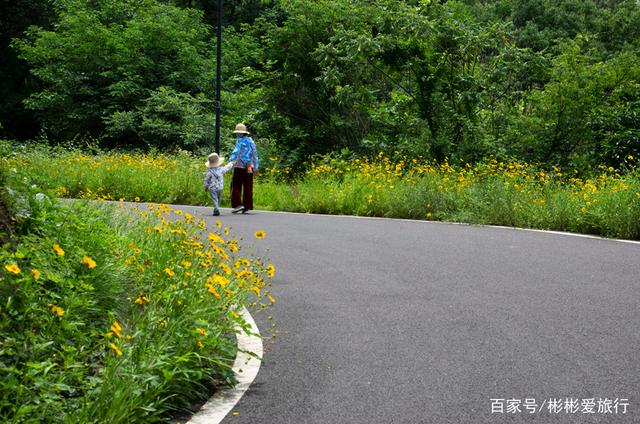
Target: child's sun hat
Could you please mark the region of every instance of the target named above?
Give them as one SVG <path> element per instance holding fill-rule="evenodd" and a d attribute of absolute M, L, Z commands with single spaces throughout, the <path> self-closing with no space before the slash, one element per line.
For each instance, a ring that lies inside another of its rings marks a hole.
<path fill-rule="evenodd" d="M 213 168 L 218 167 L 223 163 L 224 159 L 225 158 L 219 157 L 218 153 L 213 153 L 208 156 L 208 161 L 204 164 L 209 168 Z"/>

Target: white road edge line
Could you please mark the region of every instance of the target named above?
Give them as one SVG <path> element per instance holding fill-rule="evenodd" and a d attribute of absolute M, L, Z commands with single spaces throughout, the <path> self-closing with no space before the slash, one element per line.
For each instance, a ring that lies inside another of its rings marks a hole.
<path fill-rule="evenodd" d="M 404 222 L 437 224 L 442 225 L 456 225 L 474 227 L 482 227 L 543 233 L 577 237 L 616 242 L 635 244 L 640 244 L 640 241 L 623 239 L 609 238 L 593 235 L 568 232 L 561 231 L 514 227 L 496 225 L 476 224 L 463 223 L 459 222 L 433 221 L 417 219 L 395 218 L 348 215 L 317 214 L 313 213 L 261 210 L 254 210 L 257 212 L 263 212 L 279 214 L 289 214 L 311 216 L 338 217 L 357 219 L 384 220 L 392 220 Z M 202 206 L 190 206 L 184 205 L 185 207 L 200 208 L 206 208 L 211 209 L 210 207 Z"/>
<path fill-rule="evenodd" d="M 238 382 L 235 387 L 221 390 L 212 396 L 193 417 L 186 424 L 219 424 L 235 406 L 254 380 L 260 369 L 263 352 L 263 346 L 258 327 L 247 309 L 243 307 L 237 312 L 251 328 L 248 335 L 241 327 L 235 326 L 239 331 L 237 335 L 238 350 L 233 367 L 233 371 L 237 378 Z"/>

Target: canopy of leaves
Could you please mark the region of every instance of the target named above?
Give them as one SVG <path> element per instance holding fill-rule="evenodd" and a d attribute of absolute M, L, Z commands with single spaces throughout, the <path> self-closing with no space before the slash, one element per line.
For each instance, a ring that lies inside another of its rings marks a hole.
<path fill-rule="evenodd" d="M 300 164 L 313 155 L 342 150 L 370 154 L 379 151 L 472 161 L 490 157 L 523 159 L 550 165 L 588 166 L 595 163 L 621 164 L 621 159 L 640 150 L 638 136 L 640 5 L 636 0 L 452 0 L 448 1 L 342 0 L 245 0 L 224 3 L 223 72 L 223 135 L 240 120 L 290 164 Z M 196 150 L 212 144 L 213 121 L 215 0 L 56 0 L 55 26 L 32 28 L 12 42 L 39 84 L 23 104 L 36 114 L 37 124 L 55 141 L 86 134 L 98 138 L 107 146 L 139 145 Z M 15 93 L 24 97 L 31 91 L 23 88 Z M 231 141 L 225 137 L 223 144 L 227 149 Z"/>

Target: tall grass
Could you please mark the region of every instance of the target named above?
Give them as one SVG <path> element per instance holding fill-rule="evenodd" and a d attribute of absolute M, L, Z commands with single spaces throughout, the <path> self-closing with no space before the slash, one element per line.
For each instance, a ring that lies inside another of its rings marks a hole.
<path fill-rule="evenodd" d="M 0 249 L 0 422 L 101 423 L 144 423 L 164 421 L 177 411 L 189 410 L 193 402 L 207 397 L 213 388 L 234 383 L 231 365 L 236 351 L 234 335 L 236 324 L 245 325 L 233 309 L 246 302 L 258 302 L 256 295 L 268 295 L 267 279 L 273 276 L 273 267 L 265 265 L 260 258 L 243 257 L 238 241 L 227 236 L 228 229 L 217 227 L 208 230 L 204 221 L 162 205 L 140 210 L 121 210 L 87 201 L 62 205 L 31 188 L 16 191 L 16 176 L 8 179 L 12 189 L 7 196 L 19 224 L 11 241 Z"/>
<path fill-rule="evenodd" d="M 277 167 L 275 158 L 263 158 L 262 174 L 256 178 L 255 203 L 258 208 L 289 211 L 436 220 L 560 230 L 640 240 L 640 173 L 635 166 L 637 160 L 630 156 L 621 170 L 604 167 L 581 173 L 584 177 L 555 168 L 547 171 L 528 163 L 502 163 L 495 160 L 476 164 L 425 163 L 416 159 L 392 161 L 389 157 L 379 155 L 373 158 L 321 158 L 309 165 L 307 172 L 292 181 L 289 177 L 289 169 Z M 4 142 L 0 149 L 7 152 L 4 161 L 13 170 L 55 190 L 59 196 L 208 205 L 211 200 L 201 187 L 205 159 L 192 157 L 185 153 L 174 155 L 140 155 L 113 153 L 89 155 L 76 151 L 59 150 L 52 154 L 39 148 L 20 150 Z M 228 193 L 222 201 L 228 206 Z"/>

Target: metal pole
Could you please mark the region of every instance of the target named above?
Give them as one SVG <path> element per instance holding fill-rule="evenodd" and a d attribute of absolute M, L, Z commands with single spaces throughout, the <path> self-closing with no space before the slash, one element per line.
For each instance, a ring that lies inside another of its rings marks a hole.
<path fill-rule="evenodd" d="M 216 21 L 217 33 L 216 66 L 216 82 L 215 105 L 216 120 L 215 127 L 215 152 L 220 154 L 220 142 L 221 108 L 221 63 L 222 41 L 222 0 L 217 0 L 217 8 Z"/>

